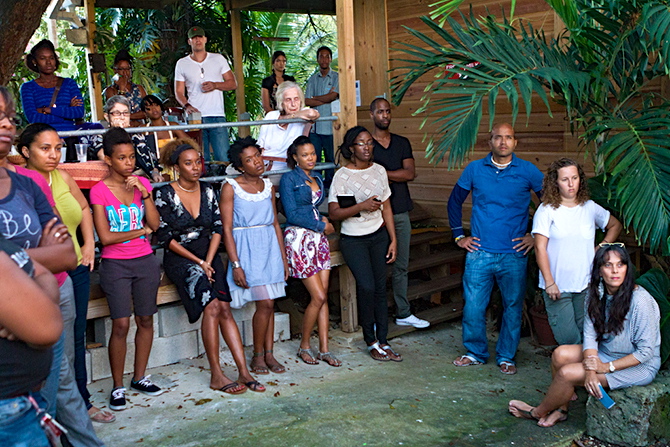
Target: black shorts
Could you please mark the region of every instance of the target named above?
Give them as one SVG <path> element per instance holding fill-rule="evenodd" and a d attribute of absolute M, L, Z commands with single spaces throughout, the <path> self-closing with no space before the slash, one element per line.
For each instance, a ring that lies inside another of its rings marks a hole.
<path fill-rule="evenodd" d="M 157 295 L 161 274 L 160 263 L 154 254 L 150 254 L 142 257 L 131 259 L 115 259 L 103 258 L 99 267 L 100 284 L 108 302 L 111 318 L 114 319 L 130 317 L 134 310 L 135 316 L 149 316 L 157 313 Z"/>

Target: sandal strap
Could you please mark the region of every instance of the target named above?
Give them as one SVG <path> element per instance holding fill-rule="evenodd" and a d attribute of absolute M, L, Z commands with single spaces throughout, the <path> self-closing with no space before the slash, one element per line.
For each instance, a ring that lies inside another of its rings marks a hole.
<path fill-rule="evenodd" d="M 384 356 L 388 356 L 386 352 L 381 347 L 378 341 L 367 347 L 368 351 L 372 351 L 375 350 L 380 354 Z"/>
<path fill-rule="evenodd" d="M 394 351 L 390 345 L 386 345 L 382 347 L 381 348 L 385 351 L 389 351 L 395 356 L 399 356 L 399 354 Z"/>
<path fill-rule="evenodd" d="M 258 352 L 253 352 L 253 357 L 263 357 L 264 355 L 264 353 L 263 352 L 257 353 Z"/>

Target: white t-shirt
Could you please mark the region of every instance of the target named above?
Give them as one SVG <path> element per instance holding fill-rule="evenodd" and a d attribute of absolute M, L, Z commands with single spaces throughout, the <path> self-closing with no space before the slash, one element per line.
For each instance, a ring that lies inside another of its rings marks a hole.
<path fill-rule="evenodd" d="M 257 140 L 258 145 L 264 149 L 263 156 L 286 158 L 287 149 L 297 137 L 304 134 L 305 127 L 310 124 L 306 122 L 304 123 L 289 123 L 286 129 L 277 124 L 261 125 L 259 136 Z M 271 111 L 266 114 L 263 120 L 275 120 L 279 119 L 280 111 Z M 273 161 L 272 170 L 284 169 L 287 167 L 286 163 Z"/>
<path fill-rule="evenodd" d="M 377 196 L 379 200 L 383 202 L 391 196 L 386 170 L 380 165 L 374 162 L 369 168 L 359 170 L 342 167 L 334 174 L 329 193 L 329 202 L 338 202 L 337 195 L 354 195 L 356 203 L 360 203 L 373 196 Z M 374 212 L 360 211 L 361 216 L 347 218 L 342 222 L 341 229 L 342 234 L 353 236 L 362 236 L 371 234 L 378 230 L 383 224 L 382 212 L 383 206 Z"/>
<path fill-rule="evenodd" d="M 543 204 L 539 207 L 533 219 L 533 226 L 532 233 L 542 235 L 549 238 L 547 248 L 551 273 L 556 284 L 561 292 L 577 293 L 582 291 L 588 286 L 591 267 L 594 258 L 595 236 L 596 225 L 599 229 L 605 230 L 611 214 L 595 202 L 590 200 L 580 205 L 573 207 L 560 206 L 556 209 L 551 206 Z M 545 282 L 542 274 L 539 274 L 539 287 L 545 290 Z"/>
<path fill-rule="evenodd" d="M 190 55 L 179 59 L 175 67 L 175 81 L 181 81 L 185 82 L 186 89 L 189 103 L 200 111 L 203 117 L 220 116 L 225 116 L 223 92 L 219 90 L 214 90 L 206 93 L 202 92 L 201 85 L 204 82 L 222 82 L 224 73 L 232 71 L 227 61 L 221 54 L 211 53 L 208 52 L 203 62 L 197 62 L 192 59 Z"/>

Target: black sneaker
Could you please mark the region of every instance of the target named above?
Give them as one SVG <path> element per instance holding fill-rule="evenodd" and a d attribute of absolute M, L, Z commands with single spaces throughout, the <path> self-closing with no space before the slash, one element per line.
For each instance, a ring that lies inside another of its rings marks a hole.
<path fill-rule="evenodd" d="M 138 391 L 151 396 L 156 396 L 161 395 L 164 391 L 159 387 L 154 384 L 150 381 L 150 375 L 146 375 L 138 381 L 132 380 L 130 387 L 134 390 Z"/>
<path fill-rule="evenodd" d="M 110 406 L 109 404 L 110 409 L 116 411 L 120 411 L 126 409 L 126 397 L 125 399 L 126 388 L 122 387 L 117 387 L 112 390 L 110 400 Z"/>

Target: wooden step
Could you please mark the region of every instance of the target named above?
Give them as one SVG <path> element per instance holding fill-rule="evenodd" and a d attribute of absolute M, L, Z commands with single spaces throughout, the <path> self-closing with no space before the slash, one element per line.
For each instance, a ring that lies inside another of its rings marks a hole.
<path fill-rule="evenodd" d="M 409 212 L 410 221 L 415 222 L 428 219 L 432 217 L 432 215 L 428 211 L 424 209 L 419 207 L 415 207 L 412 211 Z"/>
<path fill-rule="evenodd" d="M 431 295 L 434 293 L 459 288 L 462 283 L 462 276 L 459 274 L 455 274 L 419 283 L 408 287 L 407 296 L 409 301 L 422 297 Z"/>
<path fill-rule="evenodd" d="M 461 263 L 465 258 L 465 250 L 450 249 L 448 250 L 442 251 L 422 257 L 418 259 L 410 259 L 408 270 L 410 272 L 417 271 L 436 266 L 449 264 L 452 263 Z"/>
<path fill-rule="evenodd" d="M 432 326 L 436 324 L 457 319 L 462 316 L 463 301 L 460 301 L 456 303 L 450 303 L 422 311 L 415 314 L 417 317 L 430 322 Z M 411 326 L 399 326 L 395 324 L 395 320 L 391 318 L 389 322 L 388 338 L 393 338 L 416 330 L 418 330 Z"/>
<path fill-rule="evenodd" d="M 450 241 L 450 233 L 448 232 L 427 231 L 417 234 L 412 234 L 410 241 L 410 245 L 414 246 L 415 245 L 430 243 L 446 242 Z"/>

